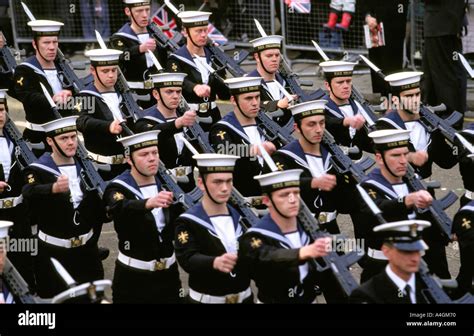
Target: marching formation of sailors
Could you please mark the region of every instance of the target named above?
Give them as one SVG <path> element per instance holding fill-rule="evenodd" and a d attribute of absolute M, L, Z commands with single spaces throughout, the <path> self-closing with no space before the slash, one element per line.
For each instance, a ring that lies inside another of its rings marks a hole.
<path fill-rule="evenodd" d="M 473 159 L 464 153 L 456 153 L 439 131 L 431 131 L 420 119 L 420 72 L 404 72 L 387 76 L 396 106 L 372 125 L 364 116 L 362 104 L 352 95 L 353 62 L 329 61 L 321 63 L 327 94 L 324 99 L 293 103 L 281 90 L 288 85 L 279 70 L 283 36 L 264 36 L 251 41 L 257 66 L 248 76 L 227 78 L 225 69 L 214 70 L 208 34 L 209 12 L 185 11 L 178 14 L 187 42 L 175 51 L 161 49 L 146 27 L 150 24 L 150 0 L 123 0 L 129 22 L 110 38 L 110 49 L 89 50 L 91 82 L 84 88 L 68 81 L 57 62 L 60 22 L 40 20 L 28 22 L 32 30 L 35 54 L 15 68 L 12 94 L 23 104 L 27 123 L 23 138 L 29 142 L 36 158 L 23 167 L 10 134 L 6 130 L 9 120 L 6 90 L 0 90 L 0 220 L 15 222 L 8 230 L 11 238 L 38 238 L 38 253 L 34 256 L 11 252 L 8 256 L 36 294 L 51 299 L 66 289 L 50 258 L 58 260 L 79 283 L 96 281 L 105 277 L 98 241 L 104 223 L 112 221 L 118 237 L 118 253 L 112 287 L 114 303 L 313 303 L 321 291 L 327 303 L 424 303 L 420 292 L 424 285 L 418 273 L 426 269 L 442 279 L 450 279 L 445 247 L 449 243 L 427 210 L 435 200 L 434 190 L 414 190 L 407 178 L 412 163 L 417 181 L 431 177 L 433 163 L 447 170 L 459 163 L 465 191 L 451 232 L 460 245 L 461 265 L 455 298 L 472 291 L 473 269 Z M 340 213 L 351 215 L 356 239 L 364 241 L 365 255 L 358 263 L 363 267 L 361 286 L 349 295 L 342 293 L 330 269 L 320 273 L 317 262 L 333 248 L 333 236 L 341 233 L 337 220 Z M 363 152 L 374 153 L 376 166 L 360 184 L 387 221 L 382 225 L 369 204 L 359 197 L 349 171 L 341 173 L 323 136 L 329 131 L 338 146 L 357 147 Z M 238 208 L 231 200 L 234 190 L 246 198 L 260 199 L 257 224 L 247 227 Z M 83 149 L 79 132 L 83 135 L 84 149 L 106 183 L 104 193 L 88 186 L 78 152 Z M 203 198 L 185 207 L 159 175 L 162 167 L 184 193 L 200 193 Z M 259 114 L 266 113 L 277 128 L 292 125 L 294 140 L 287 142 L 269 135 Z M 326 237 L 313 239 L 297 216 L 304 202 Z M 129 111 L 117 83 L 124 76 L 141 110 Z M 191 134 L 195 127 L 202 129 L 211 150 L 191 148 L 199 143 Z M 216 100 L 229 100 L 233 111 L 221 114 Z M 189 275 L 189 291 L 183 291 L 178 267 Z M 460 132 L 472 145 L 474 137 L 472 125 Z M 65 108 L 73 97 L 82 98 L 72 109 Z M 156 70 L 156 59 L 167 68 Z M 258 291 L 254 294 L 250 283 L 254 281 Z M 52 109 L 51 100 L 59 107 Z M 182 98 L 188 103 L 184 110 Z"/>

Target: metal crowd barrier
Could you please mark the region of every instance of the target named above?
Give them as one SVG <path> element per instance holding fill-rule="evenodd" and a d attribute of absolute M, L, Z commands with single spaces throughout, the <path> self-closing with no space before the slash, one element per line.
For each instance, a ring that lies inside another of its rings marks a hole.
<path fill-rule="evenodd" d="M 315 50 L 310 40 L 316 40 L 325 52 L 341 53 L 345 52 L 359 54 L 366 54 L 367 50 L 365 45 L 363 28 L 364 20 L 364 15 L 361 11 L 358 3 L 356 7 L 356 11 L 349 28 L 347 32 L 338 29 L 331 31 L 324 28 L 322 24 L 327 23 L 330 9 L 329 5 L 330 1 L 326 0 L 311 1 L 311 8 L 310 13 L 306 14 L 300 13 L 290 9 L 283 0 L 281 0 L 281 8 L 282 33 L 285 37 L 286 49 L 291 50 L 295 50 L 310 51 Z M 314 58 L 318 58 L 317 53 Z"/>

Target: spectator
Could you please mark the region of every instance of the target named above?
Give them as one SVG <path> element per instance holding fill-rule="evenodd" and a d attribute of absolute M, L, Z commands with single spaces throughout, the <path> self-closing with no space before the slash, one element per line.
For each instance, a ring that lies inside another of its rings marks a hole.
<path fill-rule="evenodd" d="M 426 7 L 424 20 L 425 46 L 423 53 L 423 68 L 425 79 L 423 90 L 424 101 L 431 105 L 437 105 L 444 103 L 447 107 L 446 115 L 454 111 L 458 111 L 464 113 L 466 109 L 466 98 L 467 82 L 466 73 L 458 59 L 452 56 L 458 53 L 462 53 L 462 46 L 461 33 L 463 26 L 463 20 L 465 12 L 465 0 L 442 1 L 438 0 L 425 0 Z M 454 126 L 462 129 L 463 122 L 461 121 Z"/>
<path fill-rule="evenodd" d="M 401 70 L 403 62 L 403 49 L 405 34 L 408 5 L 408 0 L 364 0 L 361 3 L 363 13 L 365 13 L 365 20 L 370 29 L 374 29 L 379 23 L 383 23 L 385 38 L 385 46 L 369 49 L 369 58 L 387 74 L 387 75 Z M 387 85 L 375 72 L 371 71 L 372 86 L 374 93 L 381 93 L 384 97 L 388 96 L 390 90 Z"/>
<path fill-rule="evenodd" d="M 332 30 L 336 27 L 347 31 L 351 22 L 353 16 L 355 12 L 356 0 L 331 0 L 330 7 L 330 12 L 328 22 L 323 26 Z M 337 23 L 338 17 L 342 11 L 342 18 L 340 23 Z"/>
<path fill-rule="evenodd" d="M 82 25 L 82 30 L 84 38 L 94 40 L 96 39 L 95 30 L 97 30 L 104 38 L 109 37 L 111 33 L 109 21 L 109 9 L 107 0 L 83 0 L 80 2 L 80 6 Z M 86 51 L 93 48 L 93 43 L 89 43 L 86 47 Z"/>

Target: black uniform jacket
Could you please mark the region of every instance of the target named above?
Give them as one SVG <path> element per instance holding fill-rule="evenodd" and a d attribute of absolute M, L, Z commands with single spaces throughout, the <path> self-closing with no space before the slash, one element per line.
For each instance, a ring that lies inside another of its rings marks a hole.
<path fill-rule="evenodd" d="M 308 262 L 309 272 L 301 283 L 299 266 L 303 265 L 306 261 L 299 260 L 299 249 L 292 248 L 292 244 L 273 220 L 270 215 L 265 215 L 256 226 L 249 229 L 239 240 L 240 244 L 239 257 L 249 269 L 251 278 L 254 280 L 258 289 L 258 299 L 264 303 L 311 303 L 314 299 L 316 295 L 314 289 L 317 272 L 313 262 Z M 303 245 L 308 245 L 312 242 L 309 236 L 298 225 L 298 230 Z"/>
<path fill-rule="evenodd" d="M 155 260 L 171 257 L 174 252 L 172 241 L 174 232 L 174 221 L 177 209 L 173 206 L 169 208 L 163 208 L 166 224 L 161 233 L 158 229 L 152 211 L 146 208 L 147 199 L 145 199 L 129 169 L 110 182 L 106 189 L 104 196 L 104 200 L 114 221 L 114 226 L 118 235 L 119 243 L 119 250 L 124 254 L 129 257 L 145 261 Z M 156 183 L 159 192 L 163 190 L 161 184 L 156 177 Z"/>
<path fill-rule="evenodd" d="M 217 296 L 221 296 L 240 292 L 246 290 L 250 284 L 250 280 L 247 269 L 243 267 L 242 263 L 238 260 L 236 265 L 232 273 L 227 274 L 214 269 L 213 264 L 215 258 L 225 254 L 227 251 L 219 237 L 213 224 L 210 218 L 204 209 L 201 202 L 199 203 L 178 218 L 176 222 L 175 245 L 177 258 L 181 267 L 189 274 L 189 285 L 192 289 L 201 293 Z M 228 206 L 229 215 L 233 218 L 236 240 L 242 235 L 244 230 L 240 223 L 240 216 L 237 211 L 230 206 Z"/>

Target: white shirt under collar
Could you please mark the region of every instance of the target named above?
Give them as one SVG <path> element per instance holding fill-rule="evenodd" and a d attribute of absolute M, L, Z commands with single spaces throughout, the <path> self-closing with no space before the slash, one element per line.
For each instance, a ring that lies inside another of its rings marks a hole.
<path fill-rule="evenodd" d="M 400 293 L 404 294 L 405 289 L 406 285 L 410 285 L 410 299 L 412 303 L 416 303 L 416 291 L 415 274 L 413 273 L 410 278 L 408 282 L 405 281 L 395 274 L 390 267 L 390 265 L 387 265 L 385 270 L 388 276 L 395 284 L 398 288 Z"/>

